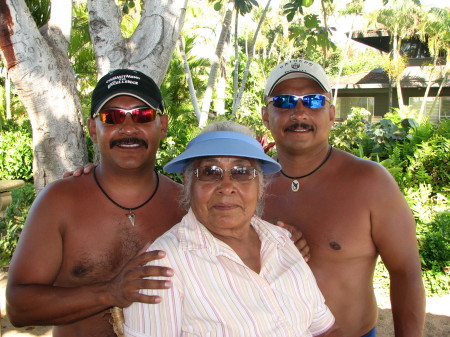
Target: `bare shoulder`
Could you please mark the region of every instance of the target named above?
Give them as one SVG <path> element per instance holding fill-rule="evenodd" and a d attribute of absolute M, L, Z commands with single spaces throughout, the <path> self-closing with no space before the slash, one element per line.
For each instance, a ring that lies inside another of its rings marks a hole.
<path fill-rule="evenodd" d="M 350 177 L 354 180 L 358 181 L 363 180 L 367 183 L 371 182 L 376 184 L 383 183 L 396 183 L 389 171 L 379 163 L 369 160 L 361 158 L 347 152 L 335 148 L 335 156 L 336 154 L 335 164 L 339 174 L 343 174 Z"/>
<path fill-rule="evenodd" d="M 183 194 L 183 185 L 179 184 L 163 174 L 159 174 L 160 185 L 159 189 L 165 193 L 159 193 L 158 198 L 161 205 L 160 210 L 170 210 L 171 222 L 171 226 L 179 222 L 186 212 L 180 204 L 180 200 Z"/>
<path fill-rule="evenodd" d="M 92 178 L 89 176 L 83 176 L 79 177 L 71 177 L 57 180 L 51 183 L 44 188 L 38 195 L 34 203 L 52 202 L 56 200 L 58 201 L 57 205 L 61 205 L 67 202 L 70 202 L 76 199 L 80 202 L 84 195 L 91 193 L 94 186 L 92 183 Z"/>
<path fill-rule="evenodd" d="M 175 195 L 179 195 L 179 193 L 182 193 L 183 187 L 183 185 L 178 183 L 174 181 L 168 177 L 160 173 L 159 174 L 160 184 L 163 189 L 168 193 Z"/>

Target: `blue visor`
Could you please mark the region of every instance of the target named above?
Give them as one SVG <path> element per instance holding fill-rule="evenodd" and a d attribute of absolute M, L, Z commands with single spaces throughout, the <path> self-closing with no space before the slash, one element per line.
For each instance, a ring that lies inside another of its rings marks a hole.
<path fill-rule="evenodd" d="M 228 131 L 215 131 L 202 134 L 200 134 L 189 142 L 185 151 L 164 166 L 165 171 L 171 173 L 182 173 L 185 167 L 191 160 L 203 157 L 216 156 L 228 156 L 241 157 L 259 160 L 264 174 L 270 174 L 278 172 L 281 168 L 280 164 L 265 154 L 263 148 L 259 142 L 251 137 L 240 132 Z"/>

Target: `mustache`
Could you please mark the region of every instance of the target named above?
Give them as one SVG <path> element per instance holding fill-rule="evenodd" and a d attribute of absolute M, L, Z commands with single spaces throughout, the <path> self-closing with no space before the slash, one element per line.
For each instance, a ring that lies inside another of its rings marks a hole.
<path fill-rule="evenodd" d="M 312 125 L 305 123 L 294 123 L 285 128 L 284 131 L 293 131 L 298 128 L 301 128 L 312 131 L 314 130 L 314 127 Z"/>
<path fill-rule="evenodd" d="M 145 147 L 146 148 L 148 148 L 148 143 L 144 140 L 139 138 L 133 137 L 128 137 L 130 138 L 125 138 L 117 139 L 110 141 L 110 148 L 112 148 L 115 146 L 125 145 L 132 144 L 138 144 Z"/>

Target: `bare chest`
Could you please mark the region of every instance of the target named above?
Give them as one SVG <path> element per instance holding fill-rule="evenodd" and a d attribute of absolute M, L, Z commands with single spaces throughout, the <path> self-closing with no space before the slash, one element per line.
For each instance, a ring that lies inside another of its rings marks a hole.
<path fill-rule="evenodd" d="M 311 254 L 328 258 L 344 259 L 376 254 L 371 237 L 370 212 L 363 200 L 357 198 L 338 186 L 311 184 L 299 182 L 298 191 L 293 191 L 290 180 L 284 179 L 278 179 L 276 183 L 270 185 L 266 194 L 264 213 L 265 220 L 274 223 L 279 220 L 293 226 L 303 233 L 311 249 Z"/>
<path fill-rule="evenodd" d="M 56 284 L 63 285 L 86 284 L 110 278 L 118 273 L 118 271 L 148 243 L 157 238 L 173 225 L 175 220 L 170 217 L 155 216 L 154 206 L 134 211 L 134 224 L 130 221 L 128 212 L 113 205 L 106 204 L 96 209 L 87 208 L 84 212 L 73 213 L 70 217 L 71 223 L 64 225 L 63 242 L 63 260 Z"/>

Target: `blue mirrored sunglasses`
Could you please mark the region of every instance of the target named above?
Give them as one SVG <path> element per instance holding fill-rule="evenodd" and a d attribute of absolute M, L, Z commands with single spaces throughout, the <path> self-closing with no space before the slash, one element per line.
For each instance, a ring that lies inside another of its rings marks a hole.
<path fill-rule="evenodd" d="M 324 95 L 320 94 L 310 94 L 308 95 L 299 96 L 295 95 L 280 95 L 272 97 L 267 100 L 267 104 L 273 102 L 273 106 L 277 108 L 281 108 L 286 109 L 294 108 L 297 104 L 300 99 L 303 105 L 308 108 L 313 109 L 322 108 L 325 104 L 326 101 L 330 101 L 329 98 Z"/>

